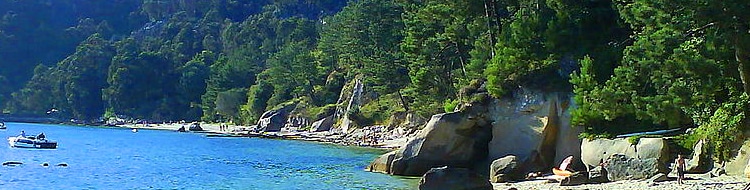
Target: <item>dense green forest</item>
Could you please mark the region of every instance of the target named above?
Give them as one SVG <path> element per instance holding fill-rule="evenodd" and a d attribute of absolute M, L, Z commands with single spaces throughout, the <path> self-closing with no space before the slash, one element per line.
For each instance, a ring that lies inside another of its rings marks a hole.
<path fill-rule="evenodd" d="M 314 110 L 325 110 L 337 102 L 341 90 L 352 81 L 361 80 L 376 97 L 353 114 L 363 125 L 382 123 L 395 112 L 410 112 L 425 116 L 452 110 L 457 104 L 474 101 L 469 93 L 482 83 L 495 98 L 512 96 L 518 87 L 573 93 L 577 108 L 573 114 L 574 125 L 584 127 L 588 135 L 609 136 L 624 132 L 654 129 L 698 127 L 696 135 L 688 139 L 709 138 L 720 151 L 738 137 L 748 124 L 750 80 L 750 14 L 743 13 L 750 5 L 746 0 L 593 0 L 577 1 L 555 0 L 277 0 L 213 0 L 209 1 L 127 0 L 106 1 L 66 0 L 0 0 L 0 106 L 5 114 L 44 114 L 53 107 L 58 117 L 94 120 L 103 116 L 119 115 L 160 121 L 229 119 L 238 123 L 253 123 L 264 111 L 292 101 L 303 102 Z"/>

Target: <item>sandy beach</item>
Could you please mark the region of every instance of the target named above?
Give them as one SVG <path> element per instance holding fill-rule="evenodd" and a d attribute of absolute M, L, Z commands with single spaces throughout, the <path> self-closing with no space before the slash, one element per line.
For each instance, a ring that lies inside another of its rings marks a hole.
<path fill-rule="evenodd" d="M 558 189 L 603 190 L 615 189 L 660 190 L 700 190 L 709 189 L 732 190 L 741 190 L 746 189 L 750 184 L 750 180 L 735 176 L 704 177 L 706 174 L 687 174 L 684 184 L 678 184 L 676 180 L 672 180 L 660 182 L 654 182 L 647 180 L 629 180 L 605 183 L 597 184 L 589 184 L 573 186 L 560 186 L 558 182 L 553 182 L 545 180 L 535 180 L 507 183 L 493 183 L 494 189 L 499 190 L 517 189 L 522 190 L 526 189 L 533 190 Z M 677 176 L 668 176 L 672 179 Z"/>

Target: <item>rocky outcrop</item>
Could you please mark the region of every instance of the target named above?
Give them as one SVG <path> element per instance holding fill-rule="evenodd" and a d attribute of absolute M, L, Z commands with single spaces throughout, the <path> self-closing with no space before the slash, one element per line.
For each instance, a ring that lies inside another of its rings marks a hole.
<path fill-rule="evenodd" d="M 581 159 L 586 166 L 587 170 L 599 165 L 613 155 L 617 154 L 632 158 L 641 159 L 646 159 L 655 158 L 658 164 L 665 167 L 670 160 L 667 142 L 660 138 L 641 138 L 636 144 L 632 144 L 625 138 L 619 138 L 617 139 L 607 139 L 583 140 L 581 147 Z"/>
<path fill-rule="evenodd" d="M 368 166 L 366 168 L 367 171 L 374 172 L 378 172 L 387 173 L 385 174 L 391 173 L 390 168 L 391 168 L 391 164 L 394 159 L 396 152 L 397 151 L 392 151 L 390 152 L 380 156 L 376 159 Z"/>
<path fill-rule="evenodd" d="M 334 127 L 332 131 L 343 134 L 348 133 L 353 126 L 353 122 L 349 118 L 349 114 L 351 110 L 358 109 L 363 103 L 364 84 L 361 79 L 355 79 L 352 85 L 347 84 L 342 91 L 337 102 L 338 106 L 335 113 L 335 118 L 340 119 L 341 121 L 339 126 Z"/>
<path fill-rule="evenodd" d="M 571 104 L 569 96 L 555 93 L 545 93 L 528 90 L 522 93 L 516 93 L 515 98 L 501 99 L 493 99 L 485 94 L 486 99 L 462 105 L 457 112 L 434 115 L 417 136 L 396 152 L 388 174 L 419 176 L 433 167 L 448 166 L 471 168 L 478 173 L 488 175 L 491 161 L 510 155 L 516 156 L 518 172 L 523 173 L 530 171 L 548 171 L 553 165 L 562 161 L 565 157 L 573 155 L 575 159 L 573 166 L 580 162 L 580 141 L 577 137 L 581 130 L 571 127 L 569 117 Z"/>
<path fill-rule="evenodd" d="M 190 124 L 188 130 L 191 131 L 203 131 L 202 126 L 201 128 L 200 123 L 195 122 L 195 123 Z"/>
<path fill-rule="evenodd" d="M 633 180 L 647 179 L 659 173 L 667 173 L 666 166 L 661 164 L 656 157 L 644 158 L 637 158 L 629 157 L 625 155 L 617 154 L 613 154 L 606 162 L 604 167 L 607 172 L 607 177 L 610 181 Z"/>
<path fill-rule="evenodd" d="M 492 184 L 483 177 L 466 168 L 460 168 L 448 167 L 434 168 L 425 173 L 421 179 L 419 185 L 419 189 L 430 190 L 492 190 L 493 188 Z"/>
<path fill-rule="evenodd" d="M 498 183 L 510 181 L 514 181 L 520 179 L 523 175 L 518 169 L 519 165 L 515 156 L 511 155 L 504 157 L 493 161 L 490 166 L 490 181 L 494 183 Z"/>
<path fill-rule="evenodd" d="M 609 180 L 607 177 L 607 172 L 602 165 L 599 165 L 588 171 L 588 178 L 589 183 L 601 183 L 608 182 Z"/>
<path fill-rule="evenodd" d="M 745 140 L 736 154 L 734 158 L 728 161 L 723 169 L 725 169 L 726 174 L 736 176 L 742 176 L 746 178 L 746 179 L 750 178 L 750 140 Z M 719 165 L 713 170 L 721 169 Z M 746 133 L 745 135 L 750 135 Z"/>
<path fill-rule="evenodd" d="M 705 140 L 701 140 L 695 144 L 693 148 L 694 151 L 690 159 L 686 163 L 686 173 L 705 173 L 711 171 L 713 164 L 710 157 L 704 149 L 705 144 Z"/>
<path fill-rule="evenodd" d="M 285 125 L 289 116 L 290 111 L 297 105 L 295 104 L 291 104 L 282 107 L 282 108 L 274 110 L 270 110 L 263 113 L 257 123 L 258 130 L 265 132 L 277 132 L 281 130 Z"/>
<path fill-rule="evenodd" d="M 578 167 L 580 151 L 580 140 L 578 139 L 581 129 L 570 126 L 571 99 L 567 96 L 555 93 L 544 93 L 525 89 L 514 92 L 515 99 L 492 100 L 494 101 L 488 112 L 493 130 L 493 138 L 489 145 L 490 149 L 489 156 L 492 160 L 510 154 L 517 156 L 520 161 L 524 163 L 526 170 L 545 171 L 568 156 L 574 155 L 573 165 Z"/>
<path fill-rule="evenodd" d="M 456 112 L 435 115 L 426 125 L 424 129 L 412 140 L 409 141 L 405 146 L 398 150 L 395 156 L 389 173 L 397 175 L 420 176 L 429 170 L 434 167 L 448 166 L 472 168 L 475 163 L 479 163 L 486 159 L 487 149 L 487 143 L 490 139 L 489 127 L 481 125 L 486 123 L 477 118 L 473 118 L 468 112 Z"/>
<path fill-rule="evenodd" d="M 284 128 L 289 129 L 298 129 L 306 126 L 310 126 L 309 119 L 303 117 L 297 116 L 289 116 L 285 124 L 284 123 Z"/>
<path fill-rule="evenodd" d="M 388 127 L 391 128 L 396 128 L 400 127 L 408 129 L 412 129 L 417 128 L 423 125 L 427 120 L 417 114 L 413 113 L 402 112 L 398 112 L 393 114 L 389 120 L 389 123 Z"/>
<path fill-rule="evenodd" d="M 316 132 L 329 131 L 335 122 L 333 115 L 331 115 L 315 122 L 311 124 L 310 132 Z"/>

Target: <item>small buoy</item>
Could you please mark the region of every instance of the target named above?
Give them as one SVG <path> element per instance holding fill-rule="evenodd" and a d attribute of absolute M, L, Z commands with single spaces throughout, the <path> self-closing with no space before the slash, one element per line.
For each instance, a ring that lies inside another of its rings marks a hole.
<path fill-rule="evenodd" d="M 45 162 L 41 164 L 41 166 L 46 167 L 50 166 L 49 165 L 49 163 Z"/>
<path fill-rule="evenodd" d="M 55 166 L 67 167 L 69 165 L 66 163 L 59 163 Z"/>
<path fill-rule="evenodd" d="M 132 131 L 134 133 L 138 132 L 138 129 L 137 128 L 133 128 Z"/>
<path fill-rule="evenodd" d="M 7 161 L 2 164 L 4 166 L 14 166 L 23 164 L 22 162 L 16 161 Z"/>

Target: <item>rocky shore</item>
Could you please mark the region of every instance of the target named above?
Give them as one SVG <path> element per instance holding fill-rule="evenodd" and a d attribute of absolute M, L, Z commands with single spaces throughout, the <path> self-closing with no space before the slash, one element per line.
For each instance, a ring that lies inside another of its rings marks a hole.
<path fill-rule="evenodd" d="M 231 125 L 226 125 L 226 129 L 222 129 L 222 124 L 212 123 L 199 124 L 203 131 L 193 131 L 191 132 L 205 133 L 207 137 L 252 137 L 278 139 L 299 140 L 329 143 L 347 146 L 358 146 L 387 149 L 395 149 L 401 147 L 407 142 L 409 138 L 416 134 L 394 134 L 390 130 L 388 134 L 384 131 L 380 132 L 370 129 L 360 129 L 346 135 L 339 134 L 328 131 L 317 132 L 303 131 L 289 131 L 267 132 L 254 132 L 251 127 Z M 166 123 L 164 124 L 132 124 L 116 125 L 117 127 L 133 129 L 141 129 L 160 130 L 177 131 L 182 127 L 188 129 L 191 123 Z M 382 137 L 375 140 L 367 136 L 377 136 Z"/>

